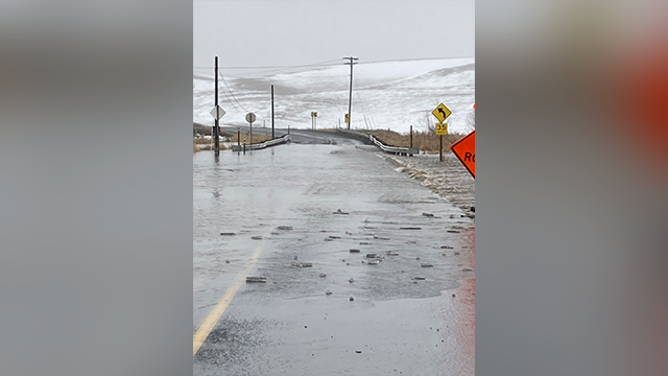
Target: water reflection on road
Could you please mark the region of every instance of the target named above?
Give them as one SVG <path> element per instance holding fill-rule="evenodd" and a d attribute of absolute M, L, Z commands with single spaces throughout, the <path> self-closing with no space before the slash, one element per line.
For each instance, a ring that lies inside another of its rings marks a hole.
<path fill-rule="evenodd" d="M 243 284 L 194 357 L 193 375 L 281 375 L 389 375 L 474 375 L 475 355 L 475 223 L 460 210 L 405 175 L 395 171 L 371 147 L 348 145 L 290 145 L 240 155 L 224 150 L 216 164 L 212 152 L 200 152 L 193 155 L 193 331 L 201 324 L 219 300 L 243 274 L 266 277 L 266 283 Z"/>

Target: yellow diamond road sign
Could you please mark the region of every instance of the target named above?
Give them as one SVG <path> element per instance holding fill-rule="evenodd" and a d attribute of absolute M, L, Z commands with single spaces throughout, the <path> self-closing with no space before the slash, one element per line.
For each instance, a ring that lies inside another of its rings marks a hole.
<path fill-rule="evenodd" d="M 444 123 L 440 122 L 435 124 L 436 128 L 436 134 L 439 135 L 447 135 L 448 133 L 447 127 L 447 123 Z"/>
<path fill-rule="evenodd" d="M 443 123 L 447 117 L 449 117 L 452 113 L 450 109 L 442 103 L 440 103 L 432 112 L 432 113 L 439 121 L 439 122 Z"/>

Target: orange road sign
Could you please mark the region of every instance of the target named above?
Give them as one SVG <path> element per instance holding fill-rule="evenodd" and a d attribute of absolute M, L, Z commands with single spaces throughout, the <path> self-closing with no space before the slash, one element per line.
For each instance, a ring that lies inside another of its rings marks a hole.
<path fill-rule="evenodd" d="M 475 129 L 473 132 L 458 141 L 451 146 L 451 149 L 453 152 L 466 168 L 472 175 L 475 179 Z"/>

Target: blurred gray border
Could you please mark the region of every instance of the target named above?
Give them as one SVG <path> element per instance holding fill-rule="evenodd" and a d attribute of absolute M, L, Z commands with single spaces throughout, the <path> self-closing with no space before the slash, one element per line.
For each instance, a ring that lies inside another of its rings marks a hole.
<path fill-rule="evenodd" d="M 0 169 L 3 173 L 0 192 L 0 292 L 2 299 L 0 374 L 99 375 L 186 375 L 192 372 L 190 351 L 192 284 L 192 160 L 190 155 L 192 107 L 192 2 L 141 1 L 81 1 L 77 2 L 11 1 L 0 3 Z"/>

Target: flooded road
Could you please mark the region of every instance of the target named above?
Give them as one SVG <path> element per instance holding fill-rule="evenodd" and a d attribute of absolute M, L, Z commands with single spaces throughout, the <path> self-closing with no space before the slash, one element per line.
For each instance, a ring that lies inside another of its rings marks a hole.
<path fill-rule="evenodd" d="M 475 222 L 461 210 L 402 173 L 377 155 L 377 148 L 357 145 L 357 141 L 338 139 L 335 145 L 292 144 L 241 154 L 223 150 L 217 163 L 211 151 L 193 154 L 193 291 L 194 375 L 475 375 Z M 246 277 L 262 277 L 259 283 L 246 283 Z"/>

